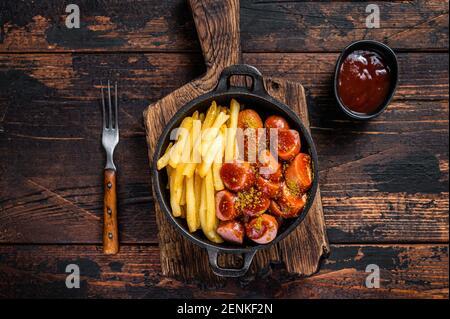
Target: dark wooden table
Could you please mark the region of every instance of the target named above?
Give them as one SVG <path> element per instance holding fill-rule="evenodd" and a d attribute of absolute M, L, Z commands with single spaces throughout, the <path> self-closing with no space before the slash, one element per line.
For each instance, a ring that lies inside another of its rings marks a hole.
<path fill-rule="evenodd" d="M 66 5 L 75 1 L 23 1 L 7 0 L 0 3 L 0 297 L 149 297 L 164 298 L 168 297 L 385 298 L 448 298 L 449 198 L 449 104 L 448 1 L 426 1 L 378 2 L 381 13 L 381 29 L 367 29 L 365 8 L 370 2 L 241 1 L 241 38 L 244 62 L 255 65 L 266 75 L 300 81 L 307 89 L 313 136 L 319 152 L 323 202 L 331 253 L 317 274 L 309 278 L 294 278 L 284 273 L 282 265 L 275 265 L 251 281 L 230 280 L 224 287 L 205 287 L 200 283 L 184 283 L 161 277 L 158 246 L 142 113 L 147 105 L 201 74 L 205 71 L 192 19 L 185 0 L 147 1 L 76 1 L 81 10 L 81 29 L 67 29 L 64 24 Z M 367 123 L 355 122 L 341 115 L 330 92 L 333 69 L 339 52 L 352 41 L 366 38 L 383 41 L 398 51 L 400 82 L 394 101 L 382 116 Z M 99 104 L 99 80 L 116 79 L 120 82 L 120 118 L 121 140 L 115 155 L 118 167 L 121 252 L 116 256 L 103 256 L 101 242 L 102 220 L 102 173 L 104 157 L 100 141 L 101 114 Z M 66 289 L 66 265 L 79 264 L 82 278 L 80 289 Z M 366 267 L 374 263 L 381 268 L 380 289 L 365 288 Z"/>

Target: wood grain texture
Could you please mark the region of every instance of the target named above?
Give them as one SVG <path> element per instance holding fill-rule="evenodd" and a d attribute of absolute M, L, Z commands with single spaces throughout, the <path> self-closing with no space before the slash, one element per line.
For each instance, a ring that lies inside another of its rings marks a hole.
<path fill-rule="evenodd" d="M 0 298 L 199 298 L 449 298 L 448 275 L 448 245 L 331 245 L 331 255 L 323 263 L 319 272 L 314 276 L 306 278 L 289 276 L 279 265 L 273 264 L 260 273 L 255 275 L 255 280 L 241 279 L 228 280 L 223 286 L 212 289 L 201 282 L 187 284 L 160 276 L 161 262 L 157 246 L 122 245 L 120 253 L 113 256 L 104 256 L 101 246 L 86 245 L 52 246 L 20 246 L 0 245 Z M 80 289 L 67 289 L 65 285 L 66 274 L 65 269 L 68 264 L 77 264 L 80 268 L 81 280 Z M 380 268 L 380 289 L 368 289 L 365 285 L 365 280 L 368 274 L 365 270 L 368 264 L 377 264 Z"/>
<path fill-rule="evenodd" d="M 405 2 L 389 1 L 379 1 L 375 2 L 365 1 L 279 1 L 264 0 L 260 1 L 243 1 L 242 6 L 242 37 L 249 45 L 243 51 L 274 52 L 340 51 L 352 41 L 364 39 L 371 39 L 381 41 L 398 50 L 448 50 L 448 30 L 449 20 L 448 1 L 409 1 Z M 366 24 L 366 6 L 375 3 L 380 9 L 380 28 L 367 29 Z"/>
<path fill-rule="evenodd" d="M 240 18 L 239 11 L 239 1 L 235 0 L 225 1 L 218 1 L 210 0 L 206 1 L 198 0 L 189 0 L 190 6 L 202 51 L 207 71 L 212 74 L 220 74 L 221 70 L 227 66 L 237 63 L 240 59 L 240 45 L 239 22 Z"/>
<path fill-rule="evenodd" d="M 103 214 L 103 252 L 108 255 L 115 254 L 119 251 L 119 240 L 118 225 L 117 194 L 117 190 L 116 171 L 111 169 L 106 169 L 104 172 L 104 191 Z"/>
<path fill-rule="evenodd" d="M 144 113 L 144 119 L 149 149 L 149 161 L 152 162 L 155 147 L 165 125 L 175 112 L 187 102 L 202 94 L 210 91 L 216 86 L 218 77 L 224 67 L 239 63 L 239 10 L 238 1 L 202 1 L 190 0 L 192 10 L 207 67 L 207 71 L 204 76 L 186 85 L 170 94 L 154 104 L 150 105 Z M 284 240 L 272 248 L 257 252 L 247 276 L 251 276 L 255 273 L 265 268 L 272 262 L 281 262 L 285 264 L 288 272 L 295 274 L 310 275 L 316 272 L 321 258 L 327 254 L 329 249 L 325 231 L 325 227 L 320 197 L 320 190 L 317 197 L 303 223 Z M 157 203 L 155 203 L 156 218 L 158 227 L 158 235 L 162 264 L 162 273 L 167 276 L 187 281 L 198 280 L 213 284 L 221 284 L 226 280 L 213 274 L 210 268 L 206 252 L 183 238 L 168 221 Z M 268 93 L 294 108 L 305 124 L 309 124 L 306 100 L 303 87 L 299 84 L 289 83 L 282 80 L 272 80 L 268 79 L 264 82 Z M 232 267 L 239 263 L 240 256 L 231 255 L 223 256 L 222 267 Z M 222 47 L 227 48 L 224 55 L 220 52 Z M 199 85 L 204 91 L 199 93 Z"/>
<path fill-rule="evenodd" d="M 4 0 L 0 4 L 0 297 L 72 297 L 167 298 L 171 297 L 224 298 L 283 297 L 292 298 L 448 298 L 448 36 L 448 1 L 380 1 L 381 28 L 365 29 L 365 7 L 370 2 L 340 1 L 266 1 L 240 0 L 243 62 L 255 65 L 266 75 L 299 82 L 306 88 L 312 132 L 319 153 L 322 199 L 332 253 L 316 276 L 301 278 L 288 276 L 281 265 L 273 264 L 250 280 L 228 281 L 215 290 L 197 283 L 188 285 L 162 277 L 154 210 L 148 168 L 145 133 L 141 117 L 143 108 L 206 72 L 194 23 L 186 0 L 133 0 L 115 1 L 80 0 L 81 30 L 69 30 L 64 25 L 66 0 L 26 1 Z M 383 41 L 397 50 L 400 64 L 400 81 L 395 100 L 381 117 L 364 124 L 341 117 L 331 93 L 331 77 L 338 52 L 351 41 L 365 38 Z M 126 244 L 118 255 L 106 256 L 102 254 L 103 181 L 102 170 L 104 162 L 100 141 L 101 117 L 97 84 L 104 79 L 119 79 L 121 104 L 121 138 L 116 155 L 119 172 L 118 198 L 121 242 Z M 74 261 L 82 268 L 82 289 L 65 289 L 65 266 Z M 382 283 L 380 290 L 364 288 L 366 264 L 381 265 Z M 46 243 L 39 246 L 26 243 Z"/>
<path fill-rule="evenodd" d="M 337 52 L 343 49 L 349 42 L 362 39 L 373 39 L 385 42 L 397 50 L 448 50 L 448 1 L 436 0 L 392 1 L 382 1 L 376 2 L 380 9 L 380 29 L 367 29 L 365 23 L 367 15 L 364 8 L 374 2 L 364 1 L 263 1 L 241 0 L 241 35 L 243 52 Z M 186 0 L 137 0 L 115 1 L 81 0 L 77 2 L 81 12 L 81 29 L 69 29 L 65 27 L 65 7 L 69 1 L 50 0 L 33 3 L 25 1 L 5 0 L 0 5 L 2 12 L 0 42 L 0 51 L 26 52 L 31 51 L 49 52 L 76 51 L 200 51 L 200 46 L 195 34 L 193 21 Z"/>
<path fill-rule="evenodd" d="M 0 153 L 4 155 L 0 161 L 0 243 L 99 243 L 102 236 L 102 190 L 104 158 L 100 142 L 102 118 L 97 86 L 102 79 L 119 79 L 121 140 L 114 158 L 119 170 L 118 193 L 120 240 L 125 243 L 157 243 L 152 194 L 148 170 L 145 133 L 141 115 L 146 106 L 205 72 L 200 54 L 151 54 L 131 53 L 127 54 L 2 54 L 0 59 Z M 355 122 L 342 116 L 331 94 L 330 85 L 336 54 L 258 54 L 243 54 L 244 62 L 253 64 L 266 75 L 273 75 L 305 83 L 313 136 L 319 154 L 321 190 L 330 243 L 448 242 L 448 54 L 400 53 L 400 84 L 393 102 L 382 116 L 367 123 Z M 60 159 L 55 161 L 54 154 Z"/>

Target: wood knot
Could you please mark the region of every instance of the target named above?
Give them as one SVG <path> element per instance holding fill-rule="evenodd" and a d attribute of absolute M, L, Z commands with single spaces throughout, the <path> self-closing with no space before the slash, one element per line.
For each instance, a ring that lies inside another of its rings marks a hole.
<path fill-rule="evenodd" d="M 271 88 L 274 90 L 278 90 L 280 87 L 279 83 L 277 82 L 272 81 L 271 84 Z"/>

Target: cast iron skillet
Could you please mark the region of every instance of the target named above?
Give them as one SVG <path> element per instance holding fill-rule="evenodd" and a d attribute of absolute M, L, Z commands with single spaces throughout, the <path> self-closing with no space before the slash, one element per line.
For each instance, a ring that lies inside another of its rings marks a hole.
<path fill-rule="evenodd" d="M 261 73 L 253 66 L 241 64 L 242 65 L 234 65 L 224 69 L 219 79 L 217 87 L 212 91 L 196 98 L 178 110 L 166 126 L 160 137 L 154 154 L 152 166 L 152 180 L 158 203 L 168 219 L 182 235 L 194 243 L 207 250 L 210 264 L 214 273 L 219 276 L 232 277 L 238 277 L 244 275 L 247 271 L 257 250 L 267 248 L 283 239 L 300 224 L 307 214 L 314 200 L 318 185 L 318 160 L 314 144 L 309 133 L 297 115 L 288 106 L 273 98 L 265 90 Z M 262 245 L 247 241 L 241 246 L 228 243 L 216 244 L 208 241 L 201 231 L 190 233 L 185 220 L 173 217 L 170 206 L 169 192 L 166 188 L 167 182 L 166 170 L 158 171 L 156 163 L 163 153 L 170 141 L 170 134 L 172 130 L 178 127 L 184 117 L 189 116 L 197 110 L 202 112 L 206 110 L 214 99 L 220 105 L 229 105 L 231 98 L 235 98 L 246 107 L 254 109 L 264 118 L 271 114 L 281 115 L 287 119 L 292 129 L 298 130 L 301 136 L 302 152 L 309 153 L 312 159 L 313 183 L 308 195 L 308 200 L 301 214 L 296 218 L 284 220 L 276 238 L 268 244 Z M 219 253 L 243 254 L 245 260 L 241 269 L 228 269 L 220 267 L 217 260 Z M 243 75 L 251 77 L 253 83 L 251 88 L 230 86 L 230 78 L 234 75 Z"/>

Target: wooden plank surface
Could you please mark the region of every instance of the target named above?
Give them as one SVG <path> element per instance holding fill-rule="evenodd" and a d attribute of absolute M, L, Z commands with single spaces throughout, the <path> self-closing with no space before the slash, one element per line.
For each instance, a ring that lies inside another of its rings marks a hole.
<path fill-rule="evenodd" d="M 241 0 L 241 40 L 243 52 L 292 52 L 339 51 L 350 42 L 364 38 L 377 40 L 385 42 L 397 49 L 408 50 L 437 50 L 448 49 L 448 28 L 449 16 L 447 0 L 381 1 L 356 2 L 352 1 L 322 1 L 318 2 L 300 1 L 263 1 Z M 112 1 L 105 2 L 88 0 L 77 1 L 81 14 L 81 29 L 66 29 L 65 24 L 65 8 L 70 1 L 51 0 L 35 2 L 7 0 L 0 5 L 2 9 L 0 43 L 0 51 L 26 52 L 31 51 L 87 51 L 200 51 L 192 18 L 185 0 L 148 1 L 140 0 Z M 365 22 L 368 15 L 365 11 L 367 4 L 377 4 L 380 9 L 380 29 L 367 29 Z"/>
<path fill-rule="evenodd" d="M 196 283 L 186 285 L 174 280 L 169 280 L 159 275 L 160 263 L 158 248 L 154 246 L 124 245 L 117 256 L 105 256 L 102 252 L 102 247 L 93 245 L 23 246 L 0 245 L 0 298 L 24 297 L 33 298 L 100 298 L 106 296 L 113 298 L 337 298 L 448 298 L 448 245 L 331 245 L 331 256 L 324 262 L 319 273 L 309 278 L 294 278 L 286 275 L 276 264 L 259 274 L 253 282 L 231 279 L 224 286 L 214 289 L 200 289 Z M 81 281 L 79 289 L 67 289 L 65 285 L 66 276 L 65 269 L 68 264 L 77 264 L 80 268 Z M 365 271 L 368 264 L 377 264 L 380 268 L 380 289 L 366 289 L 365 281 L 368 274 Z"/>
<path fill-rule="evenodd" d="M 146 105 L 202 73 L 202 58 L 196 54 L 131 54 L 4 54 L 0 56 L 0 81 L 5 90 L 0 90 L 0 152 L 4 155 L 1 161 L 0 241 L 28 243 L 99 243 L 101 227 L 102 170 L 104 159 L 99 140 L 101 116 L 96 84 L 102 79 L 111 77 L 120 79 L 121 106 L 120 110 L 121 140 L 116 153 L 116 160 L 120 168 L 119 194 L 121 238 L 123 242 L 156 243 L 156 232 L 149 176 L 141 173 L 149 170 L 141 114 Z M 319 153 L 324 210 L 331 242 L 347 243 L 364 242 L 443 242 L 448 240 L 448 97 L 448 59 L 446 54 L 400 53 L 400 84 L 394 101 L 384 115 L 363 125 L 341 116 L 330 94 L 330 78 L 337 54 L 254 54 L 243 55 L 245 62 L 254 64 L 265 74 L 272 74 L 305 84 L 308 94 L 313 136 Z M 60 161 L 54 161 L 54 154 L 58 154 Z"/>

